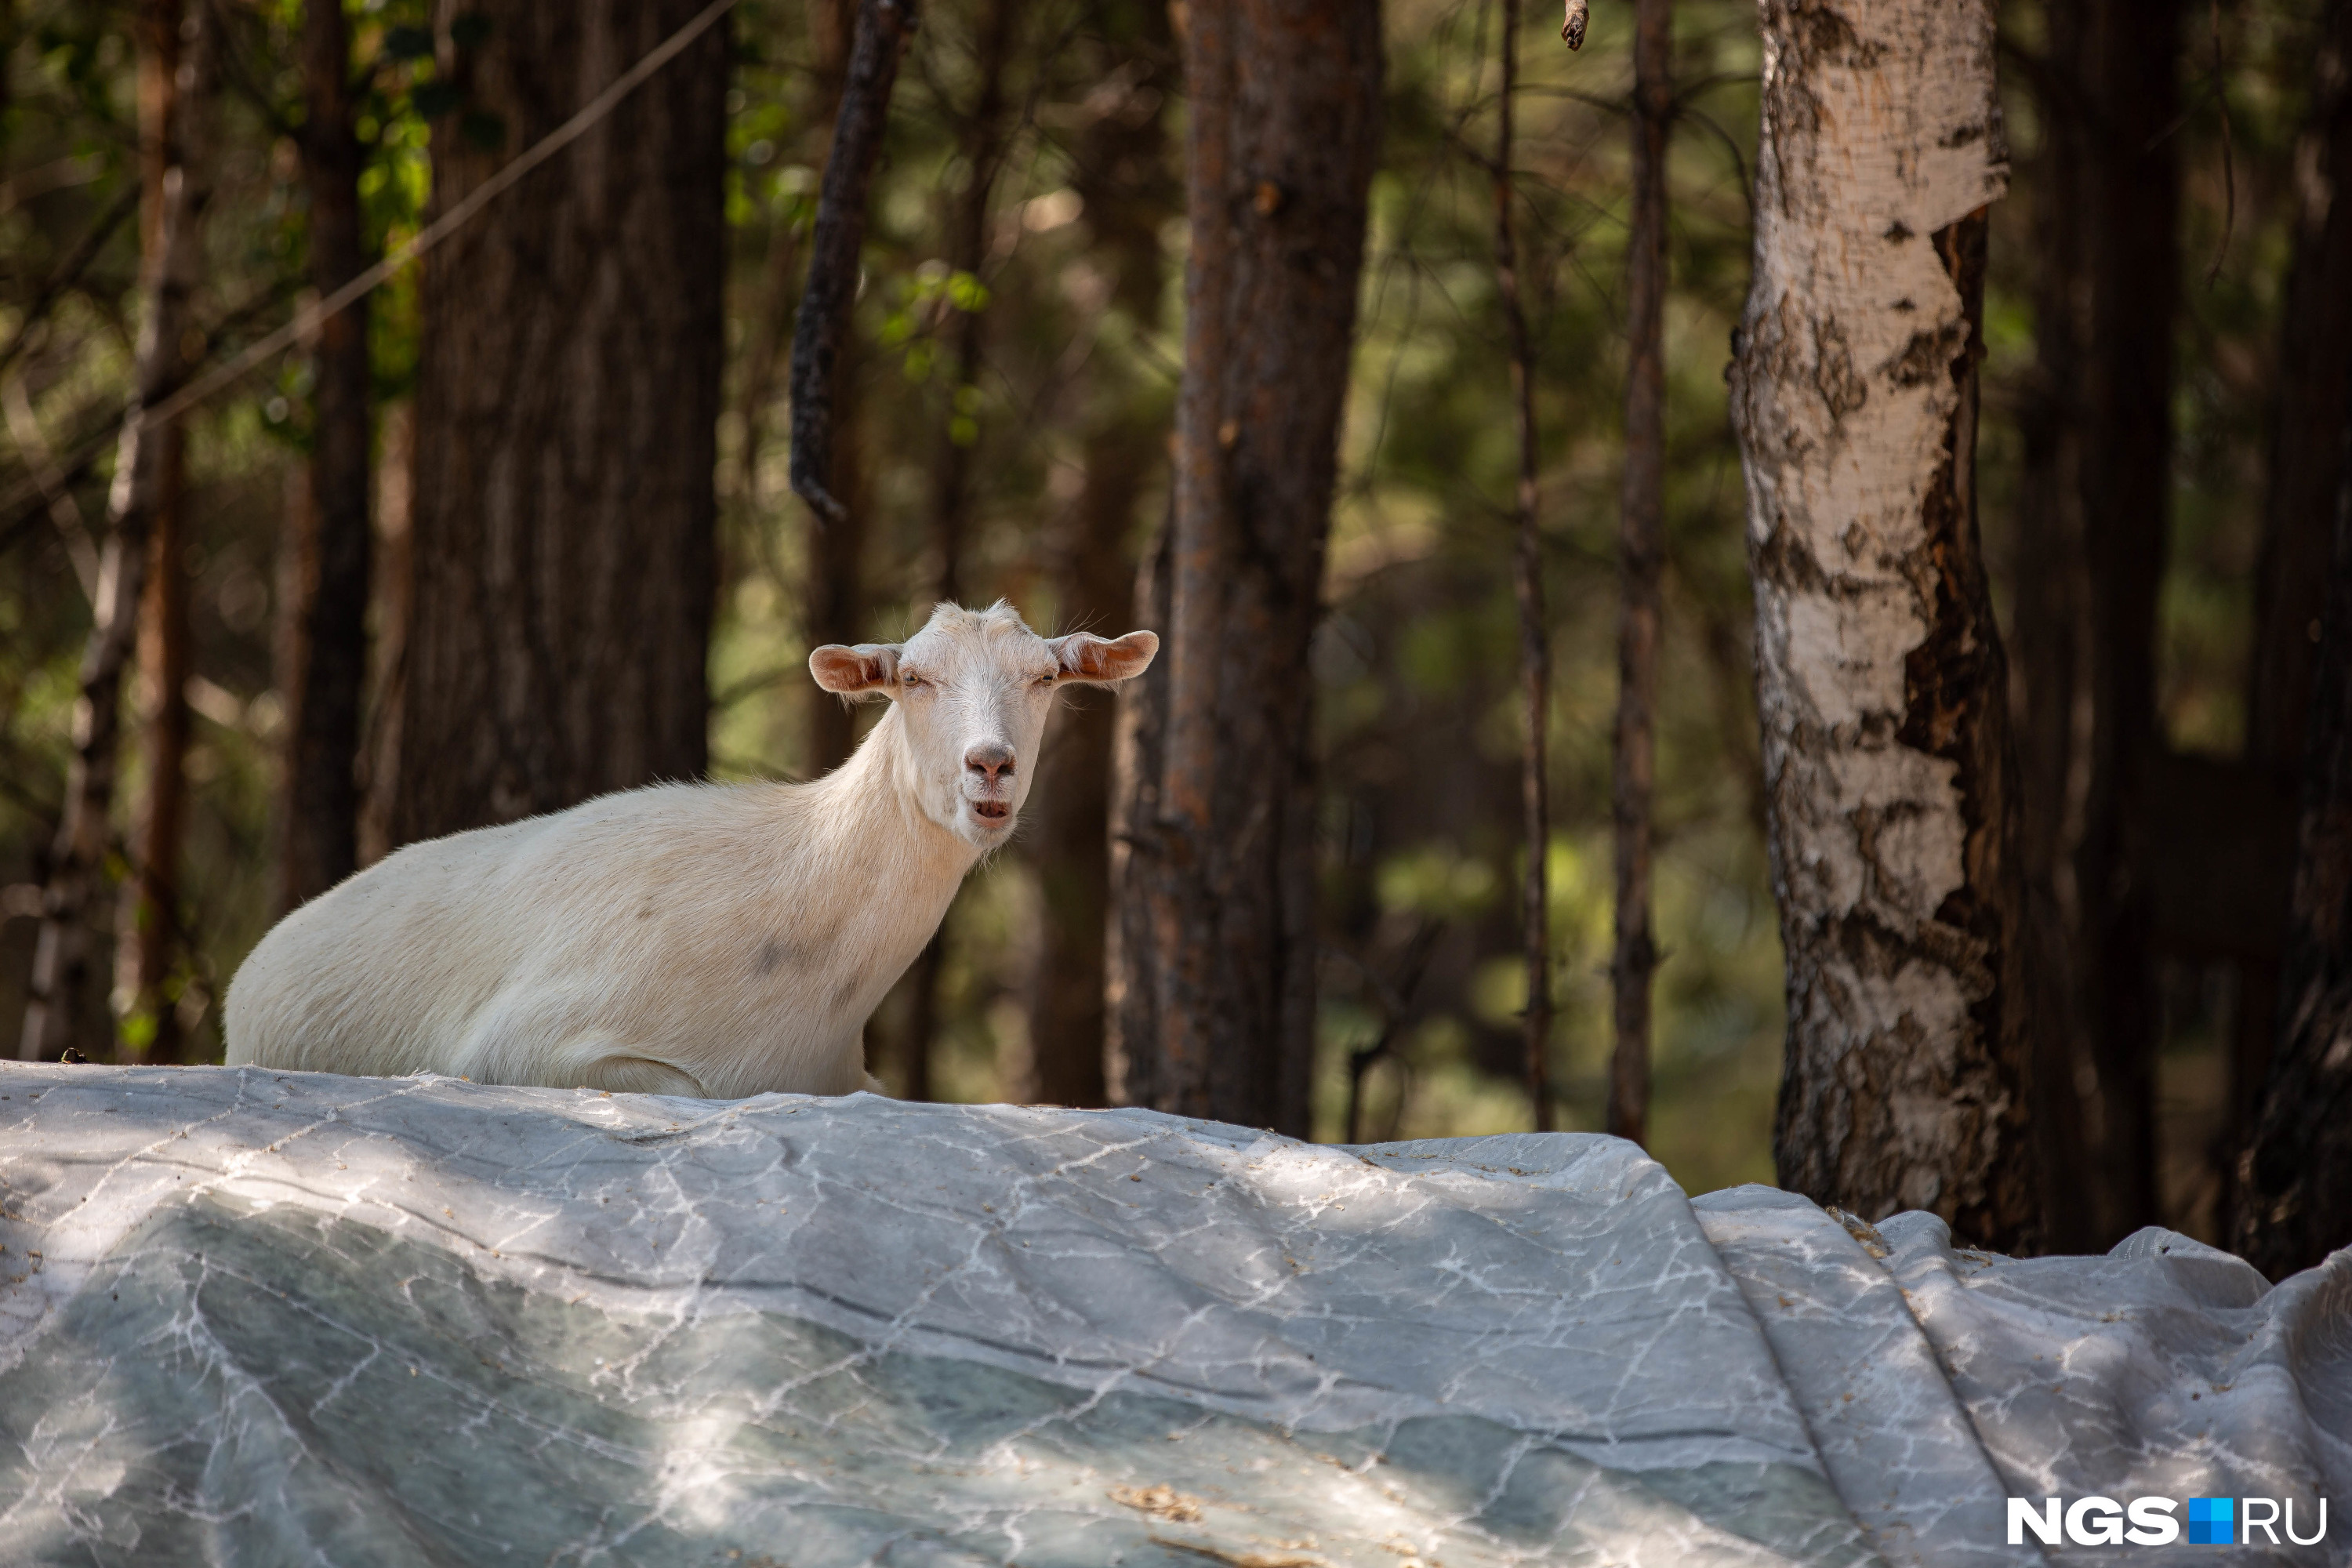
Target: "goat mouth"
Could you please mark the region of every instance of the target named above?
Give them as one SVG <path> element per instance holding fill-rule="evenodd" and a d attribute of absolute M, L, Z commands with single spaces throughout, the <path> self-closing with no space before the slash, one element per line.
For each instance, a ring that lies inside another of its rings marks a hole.
<path fill-rule="evenodd" d="M 976 800 L 970 803 L 974 815 L 985 825 L 994 826 L 1008 824 L 1012 816 L 1012 807 L 1009 802 L 984 800 Z"/>

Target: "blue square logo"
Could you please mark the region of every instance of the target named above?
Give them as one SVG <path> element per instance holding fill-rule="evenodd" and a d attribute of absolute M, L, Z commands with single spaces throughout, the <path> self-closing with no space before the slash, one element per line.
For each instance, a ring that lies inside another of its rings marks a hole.
<path fill-rule="evenodd" d="M 2188 1542 L 2192 1544 L 2233 1544 L 2235 1541 L 2234 1521 L 2234 1500 L 2228 1498 L 2193 1498 L 2188 1500 Z"/>

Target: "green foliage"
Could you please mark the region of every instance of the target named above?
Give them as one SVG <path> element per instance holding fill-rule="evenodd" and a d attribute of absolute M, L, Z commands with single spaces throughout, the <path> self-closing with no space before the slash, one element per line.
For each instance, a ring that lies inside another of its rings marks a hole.
<path fill-rule="evenodd" d="M 1364 1073 L 1368 1137 L 1519 1127 L 1515 634 L 1507 511 L 1516 461 L 1491 238 L 1496 9 L 1477 0 L 1390 0 L 1387 151 L 1374 192 L 1326 596 L 1311 674 L 1324 763 L 1323 1050 L 1316 1069 L 1318 1133 L 1344 1133 L 1351 1055 L 1387 1033 L 1391 1048 Z M 869 635 L 913 625 L 930 572 L 931 465 L 948 446 L 969 453 L 975 493 L 964 580 L 973 597 L 1010 596 L 1051 626 L 1056 552 L 1079 489 L 1088 434 L 1120 417 L 1171 419 L 1181 354 L 1181 104 L 1159 165 L 1095 169 L 1080 162 L 1104 115 L 1150 115 L 1118 61 L 1164 48 L 1141 0 L 1022 7 L 1004 96 L 1016 129 L 992 192 L 983 261 L 963 271 L 943 258 L 953 195 L 973 177 L 958 131 L 977 96 L 977 0 L 929 6 L 901 80 L 871 212 L 852 377 L 865 477 Z M 1687 0 L 1676 8 L 1665 645 L 1659 720 L 1656 1151 L 1693 1190 L 1769 1175 L 1781 977 L 1760 831 L 1742 490 L 1722 377 L 1746 289 L 1758 48 L 1751 6 Z M 1580 54 L 1559 47 L 1549 17 L 1530 15 L 1514 174 L 1538 374 L 1541 511 L 1554 650 L 1553 1065 L 1570 1126 L 1599 1122 L 1608 1047 L 1612 718 L 1628 69 L 1622 8 L 1599 16 Z M 2266 0 L 2221 12 L 2189 69 L 2178 506 L 2164 597 L 2162 701 L 2176 744 L 2227 753 L 2241 735 L 2294 140 L 2305 110 L 2315 0 Z M 831 130 L 809 6 L 747 0 L 731 18 L 723 559 L 710 662 L 714 770 L 721 776 L 798 775 L 807 707 L 803 511 L 788 497 L 782 358 Z M 270 800 L 281 711 L 272 689 L 276 552 L 309 386 L 298 357 L 248 379 L 190 425 L 199 707 L 184 921 L 197 933 L 182 1016 L 216 1006 L 220 984 L 267 923 Z M 130 6 L 30 0 L 8 53 L 0 203 L 0 342 L 47 275 L 137 176 Z M 278 321 L 304 283 L 297 0 L 227 7 L 240 61 L 198 311 L 229 350 Z M 43 509 L 0 518 L 0 885 L 34 876 L 53 827 L 87 621 L 69 556 Z M 438 63 L 483 47 L 487 22 L 461 12 L 438 41 L 427 0 L 354 0 L 351 15 L 369 242 L 387 249 L 417 231 L 442 144 L 518 151 Z M 940 1083 L 970 1099 L 1007 1093 L 1027 1049 L 1022 1003 L 1039 917 L 1034 876 L 1017 854 L 977 878 L 951 917 Z M 13 367 L 61 454 L 102 437 L 124 392 L 136 326 L 137 223 L 107 242 Z M 1995 209 L 1980 487 L 1984 526 L 2003 596 L 2032 367 L 2033 102 L 2011 82 L 2016 194 Z M 392 410 L 407 393 L 418 355 L 415 274 L 404 274 L 370 301 L 377 392 Z M 1155 216 L 1163 273 L 1148 308 L 1106 260 L 1113 216 L 1081 192 L 1116 193 Z M 0 1028 L 14 1027 L 30 922 L 0 930 Z M 980 376 L 957 384 L 950 330 L 978 317 L 986 328 Z M 102 518 L 111 458 L 102 451 L 71 486 L 83 517 Z M 1163 475 L 1133 499 L 1139 551 L 1166 510 Z M 2011 8 L 2011 44 L 2030 57 L 2039 13 Z M 0 454 L 0 488 L 21 498 L 26 460 Z"/>

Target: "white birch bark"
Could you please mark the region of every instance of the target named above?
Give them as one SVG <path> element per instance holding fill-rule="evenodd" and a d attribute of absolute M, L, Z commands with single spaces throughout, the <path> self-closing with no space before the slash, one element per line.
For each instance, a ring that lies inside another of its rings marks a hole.
<path fill-rule="evenodd" d="M 2040 1202 L 2028 1132 L 2020 932 L 2001 656 L 1979 558 L 1972 479 L 1984 211 L 2008 179 L 1995 95 L 1993 12 L 1982 0 L 1761 0 L 1764 66 L 1754 274 L 1735 374 L 1735 409 L 1747 471 L 1761 718 L 1774 878 L 1788 958 L 1788 1043 L 1776 1151 L 1782 1184 L 1875 1218 L 1900 1208 L 1932 1208 L 1976 1241 L 2009 1247 L 2030 1243 Z"/>

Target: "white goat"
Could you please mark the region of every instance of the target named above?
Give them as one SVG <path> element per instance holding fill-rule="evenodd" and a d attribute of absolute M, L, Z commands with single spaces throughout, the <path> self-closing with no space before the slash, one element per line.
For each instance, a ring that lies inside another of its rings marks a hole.
<path fill-rule="evenodd" d="M 809 658 L 818 685 L 849 698 L 885 693 L 892 703 L 851 759 L 809 784 L 663 785 L 604 796 L 568 811 L 410 846 L 293 912 L 269 932 L 238 971 L 226 1003 L 228 1062 L 389 1077 L 428 1069 L 487 1082 L 733 1098 L 771 1090 L 835 1095 L 879 1086 L 863 1070 L 863 1024 L 937 928 L 967 870 L 1012 834 L 1056 690 L 1068 683 L 1114 683 L 1143 671 L 1159 647 L 1154 633 L 1041 638 L 1002 602 L 983 613 L 941 604 L 919 634 L 902 645 L 824 646 Z"/>

